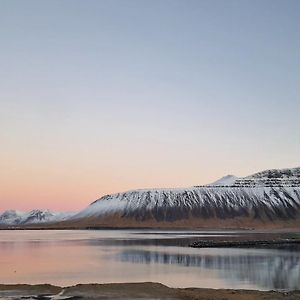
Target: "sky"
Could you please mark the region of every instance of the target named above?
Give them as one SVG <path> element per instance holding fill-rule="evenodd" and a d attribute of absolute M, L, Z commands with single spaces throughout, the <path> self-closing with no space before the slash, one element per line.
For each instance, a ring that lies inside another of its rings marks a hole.
<path fill-rule="evenodd" d="M 0 0 L 0 210 L 12 209 L 27 210 L 35 208 L 48 208 L 54 210 L 80 210 L 102 195 L 139 188 L 162 187 L 185 187 L 209 183 L 227 174 L 245 176 L 266 169 L 300 166 L 300 1 L 236 0 L 220 1 L 134 0 L 30 1 Z"/>

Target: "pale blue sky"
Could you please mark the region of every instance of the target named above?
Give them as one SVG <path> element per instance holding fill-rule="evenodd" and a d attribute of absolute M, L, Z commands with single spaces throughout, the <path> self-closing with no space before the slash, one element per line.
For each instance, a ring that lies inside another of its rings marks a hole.
<path fill-rule="evenodd" d="M 0 0 L 0 133 L 1 143 L 0 178 L 4 185 L 0 198 L 18 203 L 19 194 L 10 193 L 11 188 L 27 194 L 33 203 L 40 197 L 50 201 L 41 191 L 56 190 L 48 197 L 66 200 L 75 199 L 79 205 L 103 193 L 123 190 L 129 188 L 157 186 L 182 186 L 206 183 L 228 173 L 244 176 L 267 168 L 300 166 L 300 140 L 299 134 L 300 92 L 300 1 L 174 1 L 154 0 L 125 1 L 28 1 Z M 65 187 L 54 189 L 63 182 Z"/>

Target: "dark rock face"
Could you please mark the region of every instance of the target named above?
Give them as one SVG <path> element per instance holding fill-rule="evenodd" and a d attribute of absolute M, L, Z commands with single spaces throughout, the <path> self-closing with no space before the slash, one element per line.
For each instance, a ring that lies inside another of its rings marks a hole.
<path fill-rule="evenodd" d="M 275 179 L 273 178 L 280 179 L 299 179 L 300 181 L 300 168 L 293 168 L 291 169 L 278 169 L 268 170 L 256 173 L 248 177 L 249 178 L 258 178 Z"/>
<path fill-rule="evenodd" d="M 263 221 L 290 220 L 297 219 L 300 215 L 300 188 L 266 187 L 245 188 L 235 187 L 205 187 L 180 191 L 182 190 L 167 190 L 135 191 L 104 197 L 99 200 L 77 215 L 76 218 L 95 217 L 101 217 L 116 213 L 120 214 L 124 218 L 133 218 L 138 221 L 145 221 L 152 219 L 159 221 L 172 222 L 178 220 L 193 218 L 206 219 L 214 218 L 219 219 L 238 218 L 250 218 Z"/>
<path fill-rule="evenodd" d="M 132 203 L 128 203 L 123 211 L 123 217 L 129 217 L 141 221 L 153 218 L 158 221 L 167 221 L 171 222 L 180 219 L 187 219 L 191 217 L 208 219 L 209 218 L 217 218 L 222 219 L 238 217 L 251 217 L 263 220 L 290 219 L 296 218 L 299 213 L 300 204 L 299 191 L 295 190 L 287 190 L 283 188 L 271 188 L 260 191 L 254 190 L 250 188 L 208 188 L 210 189 L 200 188 L 192 191 L 179 193 L 164 192 L 150 196 L 146 193 L 140 192 L 137 205 L 133 207 Z M 124 196 L 120 195 L 119 201 L 125 201 Z"/>

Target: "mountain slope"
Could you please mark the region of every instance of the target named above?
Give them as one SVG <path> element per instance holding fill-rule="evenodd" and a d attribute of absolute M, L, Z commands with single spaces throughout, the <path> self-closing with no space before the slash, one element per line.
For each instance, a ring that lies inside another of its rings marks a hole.
<path fill-rule="evenodd" d="M 234 187 L 201 187 L 182 190 L 173 189 L 163 190 L 139 190 L 116 194 L 103 197 L 78 214 L 73 217 L 76 218 L 99 217 L 117 213 L 122 215 L 125 218 L 134 218 L 140 221 L 144 221 L 153 217 L 156 221 L 167 221 L 171 222 L 180 219 L 187 219 L 191 217 L 208 219 L 211 218 L 217 218 L 222 219 L 238 217 L 251 217 L 263 220 L 290 219 L 298 217 L 300 206 L 300 188 L 262 187 L 264 188 Z"/>
<path fill-rule="evenodd" d="M 104 196 L 73 217 L 73 220 L 78 222 L 88 220 L 90 225 L 97 224 L 104 224 L 101 220 L 106 220 L 105 225 L 112 222 L 111 226 L 116 226 L 113 220 L 126 224 L 125 220 L 132 225 L 135 221 L 141 225 L 149 223 L 164 223 L 175 224 L 179 222 L 195 224 L 222 223 L 235 224 L 227 220 L 238 220 L 241 225 L 245 219 L 248 224 L 275 222 L 290 222 L 300 224 L 300 167 L 295 169 L 273 170 L 264 171 L 244 178 L 240 178 L 230 175 L 210 185 L 193 187 L 184 189 L 148 189 L 136 190 Z"/>

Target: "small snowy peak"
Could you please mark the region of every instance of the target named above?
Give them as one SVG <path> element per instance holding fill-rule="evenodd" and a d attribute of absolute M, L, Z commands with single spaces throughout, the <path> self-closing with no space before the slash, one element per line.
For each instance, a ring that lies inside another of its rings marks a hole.
<path fill-rule="evenodd" d="M 55 218 L 55 213 L 53 213 L 49 210 L 48 209 L 44 210 L 35 209 L 30 212 L 23 218 L 22 223 L 25 224 L 32 224 L 37 223 L 48 222 Z"/>
<path fill-rule="evenodd" d="M 234 184 L 239 178 L 233 175 L 227 175 L 214 182 L 208 185 L 211 186 L 230 186 L 234 185 Z"/>
<path fill-rule="evenodd" d="M 70 212 L 53 212 L 47 209 L 36 209 L 29 212 L 22 212 L 14 210 L 8 210 L 0 214 L 0 225 L 24 225 L 28 224 L 49 223 L 61 221 L 68 219 L 76 213 Z"/>
<path fill-rule="evenodd" d="M 0 224 L 6 224 L 11 225 L 16 224 L 20 224 L 25 213 L 20 211 L 14 210 L 8 210 L 0 214 Z"/>

